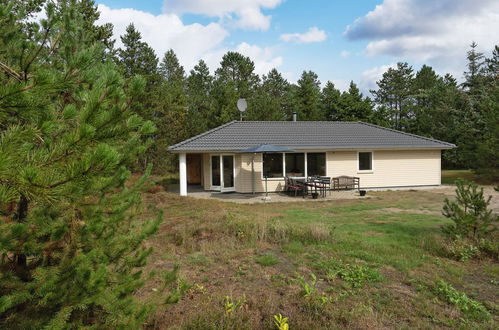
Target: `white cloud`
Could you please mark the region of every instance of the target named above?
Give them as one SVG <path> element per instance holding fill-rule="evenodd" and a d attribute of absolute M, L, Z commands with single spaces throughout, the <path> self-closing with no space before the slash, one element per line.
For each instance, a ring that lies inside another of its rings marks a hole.
<path fill-rule="evenodd" d="M 167 14 L 155 15 L 145 12 L 133 9 L 112 9 L 104 5 L 97 5 L 101 14 L 98 23 L 101 24 L 109 22 L 114 25 L 114 36 L 117 41 L 117 47 L 121 46 L 121 41 L 119 36 L 125 34 L 126 27 L 132 22 L 140 33 L 141 31 L 142 39 L 150 45 L 156 52 L 160 59 L 167 50 L 171 48 L 175 51 L 182 64 L 189 68 L 195 65 L 198 60 L 221 47 L 220 45 L 229 34 L 226 30 L 217 23 L 211 23 L 207 25 L 202 25 L 197 23 L 185 25 L 177 15 L 173 14 Z"/>
<path fill-rule="evenodd" d="M 272 9 L 278 6 L 284 0 L 164 0 L 163 9 L 164 13 L 176 13 L 181 14 L 186 13 L 199 14 L 219 18 L 224 22 L 245 29 L 254 29 L 267 30 L 270 26 L 271 16 L 263 14 L 262 9 Z"/>
<path fill-rule="evenodd" d="M 282 34 L 280 37 L 281 40 L 288 42 L 304 43 L 321 42 L 326 40 L 327 36 L 325 30 L 321 30 L 316 27 L 310 27 L 307 32 L 301 33 L 296 33 Z"/>
<path fill-rule="evenodd" d="M 223 46 L 223 42 L 229 33 L 217 23 L 211 23 L 207 25 L 195 24 L 186 25 L 176 14 L 166 14 L 156 15 L 133 9 L 112 9 L 104 5 L 99 5 L 100 17 L 98 24 L 110 22 L 114 25 L 114 35 L 116 39 L 118 48 L 122 45 L 119 36 L 125 34 L 126 27 L 132 22 L 142 36 L 143 40 L 153 48 L 160 59 L 169 48 L 173 49 L 179 58 L 181 64 L 189 71 L 200 59 L 205 60 L 212 72 L 218 67 L 223 56 L 228 51 L 233 50 L 251 58 L 255 64 L 255 72 L 260 75 L 265 74 L 273 68 L 280 66 L 283 62 L 283 57 L 275 56 L 271 47 L 261 47 L 243 42 L 239 44 L 233 49 L 228 48 Z"/>
<path fill-rule="evenodd" d="M 441 71 L 463 72 L 466 53 L 472 41 L 477 42 L 481 51 L 490 51 L 498 40 L 495 31 L 499 31 L 499 1 L 495 0 L 389 0 L 384 0 L 383 3 L 347 27 L 344 34 L 351 40 L 369 40 L 366 50 L 367 56 L 390 55 L 399 59 L 409 59 L 434 65 Z"/>
<path fill-rule="evenodd" d="M 392 64 L 386 65 L 378 66 L 368 70 L 362 72 L 360 81 L 359 85 L 359 89 L 365 94 L 369 95 L 369 91 L 377 88 L 376 82 L 382 78 L 383 73 L 387 71 L 390 68 L 396 68 L 398 64 L 394 63 L 390 63 Z"/>
<path fill-rule="evenodd" d="M 335 86 L 335 88 L 343 92 L 346 91 L 348 91 L 350 85 L 350 81 L 338 79 L 332 79 L 331 81 Z"/>
<path fill-rule="evenodd" d="M 351 52 L 349 51 L 344 50 L 340 52 L 340 56 L 345 57 L 346 57 L 350 56 Z"/>
<path fill-rule="evenodd" d="M 267 47 L 263 48 L 255 45 L 251 45 L 245 42 L 243 42 L 237 46 L 235 50 L 240 53 L 251 58 L 255 64 L 255 73 L 260 75 L 267 74 L 270 70 L 279 66 L 283 63 L 283 59 L 279 56 L 275 57 L 271 48 Z"/>

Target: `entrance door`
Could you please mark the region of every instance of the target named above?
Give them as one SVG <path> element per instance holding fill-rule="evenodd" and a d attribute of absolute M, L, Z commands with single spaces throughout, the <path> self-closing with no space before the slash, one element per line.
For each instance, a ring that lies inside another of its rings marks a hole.
<path fill-rule="evenodd" d="M 224 192 L 235 191 L 234 176 L 234 155 L 222 154 L 224 155 L 211 155 L 211 188 L 214 190 L 218 190 Z"/>

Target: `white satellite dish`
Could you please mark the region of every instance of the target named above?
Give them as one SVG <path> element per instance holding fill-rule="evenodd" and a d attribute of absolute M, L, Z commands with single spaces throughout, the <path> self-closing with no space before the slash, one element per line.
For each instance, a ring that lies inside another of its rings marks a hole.
<path fill-rule="evenodd" d="M 244 112 L 245 111 L 247 107 L 247 103 L 246 99 L 242 98 L 240 98 L 237 102 L 237 107 L 240 112 Z"/>

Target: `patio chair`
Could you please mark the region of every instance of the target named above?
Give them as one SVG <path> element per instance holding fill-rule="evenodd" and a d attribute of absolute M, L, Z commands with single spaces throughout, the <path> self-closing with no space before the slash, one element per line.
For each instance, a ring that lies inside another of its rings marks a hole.
<path fill-rule="evenodd" d="M 327 192 L 328 190 L 331 195 L 331 181 L 332 181 L 330 177 L 324 176 L 320 176 L 319 178 L 323 189 L 323 194 L 325 198 Z"/>
<path fill-rule="evenodd" d="M 286 190 L 288 193 L 293 191 L 296 198 L 298 192 L 301 192 L 303 195 L 304 187 L 294 180 L 288 177 L 286 179 L 286 186 L 287 190 Z"/>

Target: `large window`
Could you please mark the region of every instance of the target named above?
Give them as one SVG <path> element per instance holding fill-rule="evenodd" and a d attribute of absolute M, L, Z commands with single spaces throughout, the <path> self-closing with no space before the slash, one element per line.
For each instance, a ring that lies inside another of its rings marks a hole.
<path fill-rule="evenodd" d="M 372 171 L 372 152 L 359 152 L 358 155 L 358 167 L 359 171 Z"/>
<path fill-rule="evenodd" d="M 319 176 L 326 176 L 326 153 L 265 153 L 263 156 L 263 177 L 267 176 L 269 178 L 281 178 L 285 176 L 296 177 Z"/>
<path fill-rule="evenodd" d="M 283 153 L 263 153 L 263 177 L 276 178 L 283 177 Z"/>
<path fill-rule="evenodd" d="M 287 176 L 296 177 L 304 177 L 305 175 L 305 154 L 303 153 L 286 153 L 285 158 L 286 174 Z"/>
<path fill-rule="evenodd" d="M 325 176 L 326 174 L 326 154 L 324 153 L 307 153 L 307 176 Z"/>

